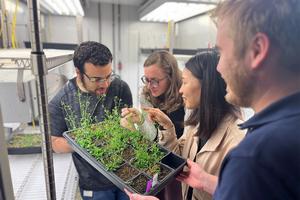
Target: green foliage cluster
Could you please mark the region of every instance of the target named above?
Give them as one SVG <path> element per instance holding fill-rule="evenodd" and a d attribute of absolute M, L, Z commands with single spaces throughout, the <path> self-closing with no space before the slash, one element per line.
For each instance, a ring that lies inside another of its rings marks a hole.
<path fill-rule="evenodd" d="M 138 131 L 133 131 L 123 128 L 120 124 L 120 101 L 115 100 L 115 108 L 111 111 L 106 111 L 106 116 L 103 122 L 93 124 L 92 116 L 88 113 L 81 114 L 82 117 L 87 119 L 81 119 L 81 128 L 75 129 L 72 133 L 76 141 L 80 146 L 88 151 L 94 158 L 105 166 L 107 170 L 112 171 L 116 170 L 124 162 L 122 156 L 124 150 L 130 145 L 134 150 L 134 154 L 133 165 L 139 169 L 146 169 L 154 165 L 161 160 L 164 155 L 160 150 L 156 144 L 153 144 L 143 136 L 143 134 Z M 74 116 L 70 115 L 67 120 L 72 123 L 74 121 Z M 85 102 L 81 102 L 82 107 L 89 105 Z M 72 113 L 69 108 L 68 113 Z"/>
<path fill-rule="evenodd" d="M 156 144 L 148 145 L 144 145 L 142 144 L 136 148 L 135 151 L 135 158 L 133 162 L 133 165 L 138 168 L 141 169 L 147 169 L 150 167 L 151 167 L 161 160 L 164 155 L 165 154 L 161 151 L 160 150 Z M 141 139 L 144 141 L 145 141 L 145 139 Z"/>
<path fill-rule="evenodd" d="M 18 148 L 35 147 L 40 147 L 42 142 L 42 135 L 40 134 L 17 134 L 12 137 L 12 138 L 8 143 L 8 148 Z"/>
<path fill-rule="evenodd" d="M 74 109 L 68 104 L 61 100 L 62 108 L 65 112 L 66 116 L 65 119 L 71 129 L 82 128 L 86 128 L 92 126 L 90 125 L 96 122 L 94 121 L 97 121 L 95 117 L 93 117 L 89 109 L 91 96 L 83 95 L 79 90 L 76 94 L 75 101 L 79 104 L 80 112 L 81 117 L 77 116 Z M 101 95 L 103 96 L 98 96 L 99 100 L 99 101 L 103 101 L 105 99 L 105 95 Z M 80 120 L 79 121 L 76 119 L 80 118 Z"/>

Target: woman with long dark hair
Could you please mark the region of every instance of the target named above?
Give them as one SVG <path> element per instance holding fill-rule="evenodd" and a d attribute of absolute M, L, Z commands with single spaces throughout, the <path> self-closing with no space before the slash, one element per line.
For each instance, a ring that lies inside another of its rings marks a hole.
<path fill-rule="evenodd" d="M 218 63 L 219 57 L 218 53 L 214 50 L 209 50 L 193 57 L 187 62 L 182 74 L 182 85 L 180 91 L 186 108 L 192 110 L 190 116 L 185 122 L 185 127 L 183 135 L 177 140 L 173 123 L 165 114 L 158 109 L 152 108 L 146 108 L 150 119 L 159 124 L 162 128 L 158 136 L 160 144 L 188 159 L 188 167 L 195 167 L 196 164 L 200 170 L 196 180 L 201 183 L 199 187 L 192 188 L 196 186 L 182 183 L 182 199 L 188 199 L 207 200 L 212 199 L 212 195 L 216 187 L 221 164 L 226 154 L 242 140 L 244 135 L 238 128 L 237 124 L 239 120 L 240 112 L 238 108 L 226 102 L 225 98 L 226 90 L 226 85 L 216 69 Z M 185 178 L 190 175 L 188 169 L 179 176 L 179 180 L 189 183 Z"/>

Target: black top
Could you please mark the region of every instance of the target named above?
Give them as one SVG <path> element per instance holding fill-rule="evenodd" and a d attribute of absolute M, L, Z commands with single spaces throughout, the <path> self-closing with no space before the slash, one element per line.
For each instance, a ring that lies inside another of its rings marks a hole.
<path fill-rule="evenodd" d="M 76 115 L 76 124 L 80 125 L 81 114 L 80 111 L 80 106 L 78 102 L 78 88 L 76 84 L 76 78 L 73 78 L 67 83 L 49 103 L 50 126 L 51 130 L 51 135 L 55 136 L 62 137 L 63 132 L 73 129 L 66 121 L 66 113 L 63 108 L 63 104 L 70 106 Z M 115 97 L 121 100 L 121 105 L 127 105 L 128 107 L 132 106 L 132 97 L 131 92 L 128 85 L 123 81 L 119 79 L 114 79 L 110 85 L 108 91 L 104 100 L 100 100 L 99 97 L 93 94 L 85 93 L 81 93 L 81 98 L 88 98 L 89 102 L 89 106 L 88 109 L 94 118 L 95 116 L 95 122 L 99 122 L 104 120 L 105 114 L 105 110 L 112 110 L 115 106 Z M 109 189 L 114 186 L 109 180 L 96 170 L 88 163 L 78 154 L 74 152 L 72 155 L 75 166 L 79 175 L 79 184 L 80 188 L 87 190 L 105 190 Z"/>
<path fill-rule="evenodd" d="M 242 200 L 265 199 L 279 200 L 288 199 L 300 199 L 300 106 L 300 92 L 284 98 L 274 103 L 255 115 L 241 126 L 242 129 L 248 129 L 245 139 L 234 149 L 226 156 L 222 164 L 217 190 L 214 195 L 214 199 Z"/>
<path fill-rule="evenodd" d="M 179 107 L 177 110 L 176 110 L 168 114 L 166 113 L 169 118 L 170 118 L 173 123 L 175 127 L 177 138 L 180 138 L 182 136 L 184 128 L 184 117 L 185 113 L 184 106 Z"/>

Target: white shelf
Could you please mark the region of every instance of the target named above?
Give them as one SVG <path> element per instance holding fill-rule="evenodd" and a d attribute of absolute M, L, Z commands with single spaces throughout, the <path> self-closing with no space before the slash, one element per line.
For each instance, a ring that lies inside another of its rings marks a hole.
<path fill-rule="evenodd" d="M 14 194 L 16 200 L 46 200 L 46 190 L 44 174 L 43 161 L 42 154 L 29 154 L 27 155 L 9 155 L 9 161 L 12 179 Z M 56 198 L 60 200 L 71 200 L 75 199 L 78 182 L 77 173 L 73 163 L 71 154 L 53 154 L 54 171 L 55 175 L 56 193 Z"/>
<path fill-rule="evenodd" d="M 31 69 L 30 61 L 31 49 L 1 49 L 0 52 L 0 69 Z M 63 50 L 47 49 L 43 49 L 46 59 L 46 63 L 48 70 L 72 60 L 74 51 L 70 50 Z"/>

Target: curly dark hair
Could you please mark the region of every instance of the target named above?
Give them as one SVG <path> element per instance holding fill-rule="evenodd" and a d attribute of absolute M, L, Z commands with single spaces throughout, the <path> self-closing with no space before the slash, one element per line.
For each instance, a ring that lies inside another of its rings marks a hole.
<path fill-rule="evenodd" d="M 88 41 L 81 43 L 75 50 L 73 57 L 73 62 L 75 67 L 78 68 L 81 73 L 84 73 L 84 64 L 87 63 L 91 63 L 94 65 L 100 66 L 104 66 L 111 62 L 112 62 L 112 55 L 109 49 L 104 45 L 100 43 L 93 41 Z"/>
<path fill-rule="evenodd" d="M 214 131 L 227 114 L 231 114 L 236 120 L 240 114 L 240 109 L 230 104 L 225 100 L 226 90 L 226 84 L 217 70 L 217 67 L 219 59 L 219 53 L 214 49 L 210 49 L 200 53 L 193 57 L 189 59 L 185 66 L 201 83 L 201 88 L 200 103 L 199 107 L 193 110 L 187 121 L 185 121 L 185 125 L 196 125 L 200 123 L 197 133 L 202 139 L 209 139 Z"/>

